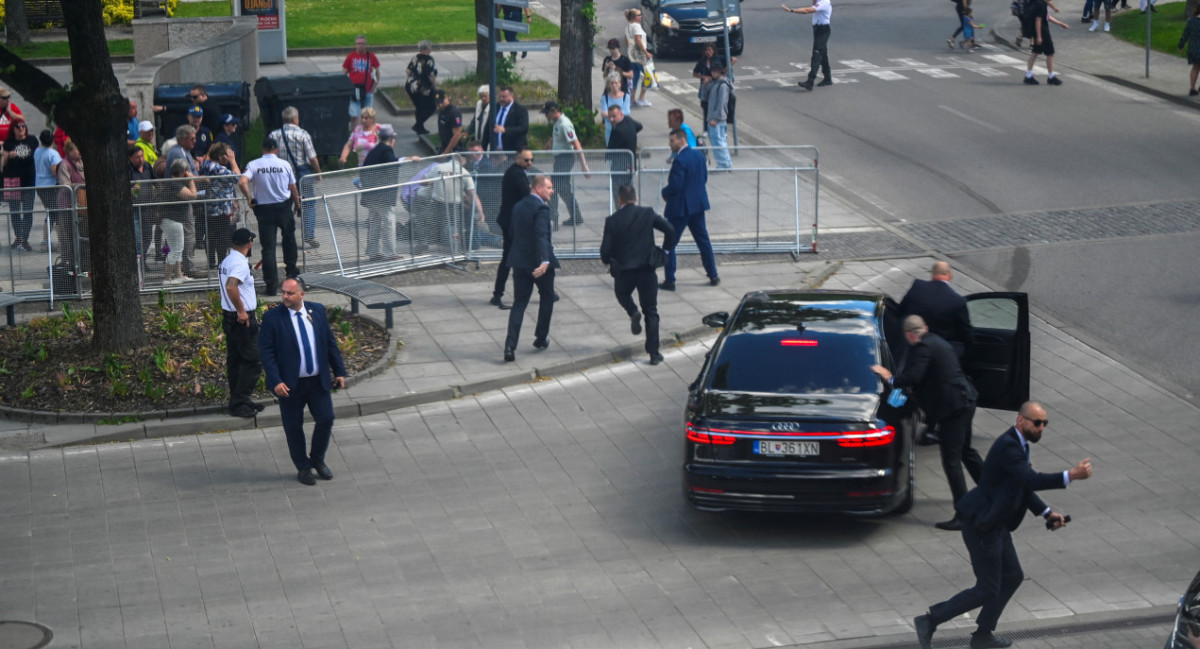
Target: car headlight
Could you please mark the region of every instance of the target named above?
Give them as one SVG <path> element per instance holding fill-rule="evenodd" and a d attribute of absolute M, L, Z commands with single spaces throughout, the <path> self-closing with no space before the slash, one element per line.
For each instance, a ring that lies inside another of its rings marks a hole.
<path fill-rule="evenodd" d="M 727 26 L 731 28 L 740 24 L 740 16 L 732 16 L 726 18 Z"/>
<path fill-rule="evenodd" d="M 679 25 L 677 21 L 670 16 L 671 15 L 665 13 L 661 13 L 659 17 L 659 21 L 662 26 L 668 29 L 677 29 Z"/>

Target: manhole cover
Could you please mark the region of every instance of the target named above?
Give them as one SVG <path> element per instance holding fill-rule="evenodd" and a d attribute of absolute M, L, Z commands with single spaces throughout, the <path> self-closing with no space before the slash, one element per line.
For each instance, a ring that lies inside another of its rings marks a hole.
<path fill-rule="evenodd" d="M 52 632 L 46 627 L 36 623 L 17 621 L 0 621 L 0 649 L 39 649 L 46 646 L 52 638 Z"/>

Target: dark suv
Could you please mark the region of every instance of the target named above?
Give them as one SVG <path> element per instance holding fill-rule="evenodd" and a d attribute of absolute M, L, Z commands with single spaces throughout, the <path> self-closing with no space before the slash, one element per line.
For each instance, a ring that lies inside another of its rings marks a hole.
<path fill-rule="evenodd" d="M 725 55 L 721 17 L 716 14 L 710 16 L 704 0 L 641 0 L 641 4 L 645 7 L 644 20 L 650 43 L 656 55 L 665 57 L 677 54 L 699 54 L 706 44 L 716 45 L 718 55 Z M 741 55 L 744 43 L 739 1 L 728 0 L 726 6 L 726 20 L 729 26 L 730 51 L 732 55 Z"/>

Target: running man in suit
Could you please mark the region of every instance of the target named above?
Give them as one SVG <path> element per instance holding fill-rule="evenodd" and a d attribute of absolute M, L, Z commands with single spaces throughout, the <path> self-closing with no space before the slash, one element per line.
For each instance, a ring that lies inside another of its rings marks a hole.
<path fill-rule="evenodd" d="M 345 388 L 346 371 L 322 304 L 304 301 L 305 289 L 299 278 L 287 278 L 281 286 L 282 306 L 271 309 L 264 315 L 259 338 L 260 355 L 268 386 L 278 398 L 290 456 L 298 471 L 298 480 L 305 485 L 315 485 L 314 469 L 321 479 L 330 480 L 333 476 L 325 461 L 334 419 L 331 387 Z M 310 452 L 306 453 L 303 421 L 305 405 L 313 417 L 314 425 Z"/>
<path fill-rule="evenodd" d="M 511 224 L 513 207 L 522 199 L 530 194 L 531 190 L 527 171 L 533 162 L 533 152 L 527 148 L 518 151 L 515 160 L 504 173 L 501 182 L 501 200 L 497 220 L 502 232 L 502 256 L 498 266 L 493 295 L 489 303 L 504 311 L 511 308 L 503 303 L 502 298 L 510 272 L 509 256 L 512 244 Z"/>
<path fill-rule="evenodd" d="M 976 584 L 946 601 L 931 606 L 928 613 L 913 620 L 921 649 L 930 649 L 933 633 L 938 625 L 977 608 L 981 608 L 970 644 L 971 649 L 991 649 L 1011 646 L 1011 640 L 993 635 L 995 626 L 1007 603 L 1025 578 L 1010 536 L 1022 522 L 1026 510 L 1043 517 L 1052 531 L 1066 525 L 1065 516 L 1050 509 L 1035 492 L 1043 490 L 1064 488 L 1073 481 L 1087 479 L 1093 474 L 1090 458 L 1081 461 L 1071 469 L 1056 473 L 1037 473 L 1032 467 L 1029 454 L 1031 444 L 1039 442 L 1048 423 L 1046 411 L 1040 403 L 1029 401 L 1022 405 L 1014 426 L 997 438 L 988 453 L 979 485 L 956 503 L 957 510 L 965 522 L 962 533 L 976 579 Z"/>
<path fill-rule="evenodd" d="M 712 247 L 706 226 L 705 213 L 710 207 L 706 189 L 707 175 L 706 161 L 703 154 L 688 146 L 685 132 L 680 129 L 673 129 L 669 135 L 669 144 L 675 155 L 671 168 L 667 185 L 663 188 L 661 194 L 665 201 L 664 215 L 673 227 L 675 232 L 666 264 L 664 281 L 658 286 L 664 290 L 675 291 L 676 249 L 685 228 L 690 231 L 701 255 L 701 260 L 711 285 L 716 286 L 720 283 Z"/>
<path fill-rule="evenodd" d="M 972 424 L 976 406 L 977 392 L 962 370 L 957 357 L 949 343 L 930 331 L 921 316 L 911 315 L 903 321 L 904 336 L 910 347 L 898 375 L 894 376 L 884 367 L 875 364 L 871 369 L 894 388 L 912 388 L 929 421 L 936 422 L 941 439 L 940 446 L 942 465 L 951 489 L 953 502 L 957 503 L 967 492 L 963 469 L 964 464 L 974 481 L 979 484 L 983 460 L 971 446 Z M 951 520 L 935 523 L 936 528 L 952 531 L 963 529 L 960 517 L 956 514 Z"/>
<path fill-rule="evenodd" d="M 626 184 L 618 188 L 619 209 L 606 219 L 600 250 L 601 261 L 609 266 L 614 279 L 614 290 L 618 302 L 629 316 L 632 334 L 637 335 L 642 331 L 641 319 L 644 312 L 646 337 L 645 348 L 650 357 L 650 365 L 658 365 L 664 358 L 659 352 L 659 317 L 657 307 L 657 275 L 653 255 L 655 251 L 654 229 L 664 232 L 664 249 L 675 240 L 675 230 L 669 222 L 649 208 L 636 205 L 637 195 L 633 186 Z M 632 298 L 635 288 L 638 293 L 639 311 Z"/>
<path fill-rule="evenodd" d="M 513 209 L 511 229 L 512 243 L 509 259 L 513 274 L 514 300 L 509 317 L 504 353 L 505 362 L 514 361 L 516 348 L 525 312 L 536 284 L 539 294 L 539 307 L 533 347 L 544 351 L 549 345 L 548 336 L 555 298 L 554 283 L 555 271 L 560 265 L 553 252 L 550 217 L 548 204 L 555 191 L 550 176 L 538 175 L 531 180 L 531 193 L 516 204 Z"/>

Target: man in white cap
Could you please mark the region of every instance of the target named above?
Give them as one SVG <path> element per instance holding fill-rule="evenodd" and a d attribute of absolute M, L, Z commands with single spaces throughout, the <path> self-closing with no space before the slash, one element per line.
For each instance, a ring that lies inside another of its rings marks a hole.
<path fill-rule="evenodd" d="M 155 137 L 155 128 L 153 123 L 144 119 L 138 126 L 139 135 L 135 145 L 142 149 L 144 154 L 145 162 L 153 167 L 157 162 L 159 155 L 154 143 Z"/>

